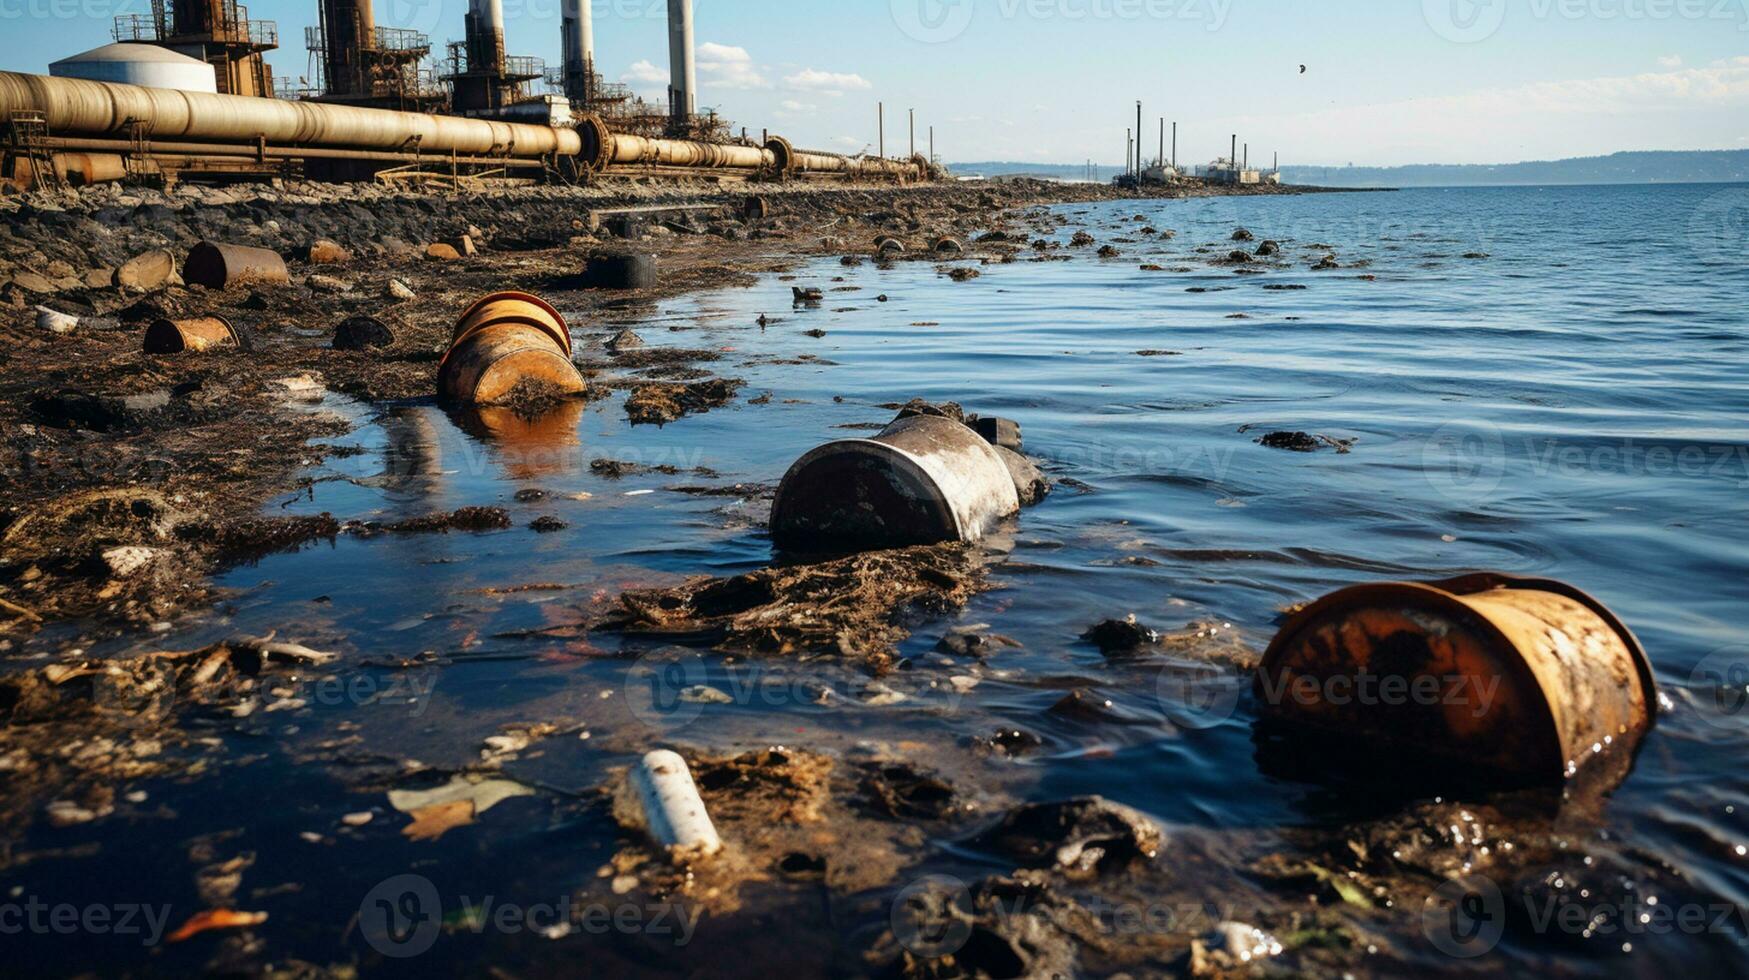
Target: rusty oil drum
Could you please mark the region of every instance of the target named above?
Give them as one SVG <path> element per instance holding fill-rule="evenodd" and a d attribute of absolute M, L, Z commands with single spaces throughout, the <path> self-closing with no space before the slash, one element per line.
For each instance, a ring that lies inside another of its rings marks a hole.
<path fill-rule="evenodd" d="M 1629 757 L 1657 714 L 1657 696 L 1649 661 L 1633 633 L 1598 600 L 1558 581 L 1482 573 L 1439 582 L 1367 584 L 1343 589 L 1311 604 L 1285 623 L 1265 653 L 1253 687 L 1264 717 L 1480 768 L 1544 780 L 1571 778 L 1598 756 Z M 1357 695 L 1363 677 L 1372 677 L 1374 698 Z M 1384 678 L 1401 678 L 1389 697 Z"/>
<path fill-rule="evenodd" d="M 563 395 L 581 392 L 586 386 L 571 359 L 571 337 L 563 317 L 545 301 L 526 293 L 507 291 L 489 295 L 472 304 L 459 318 L 450 347 L 438 369 L 439 392 L 456 401 L 469 404 L 491 404 L 500 401 L 520 383 L 527 381 L 547 384 Z"/>
<path fill-rule="evenodd" d="M 144 335 L 144 351 L 149 354 L 173 354 L 187 352 L 197 353 L 224 346 L 235 347 L 241 346 L 236 330 L 225 317 L 213 314 L 202 317 L 178 320 L 158 319 L 148 326 Z"/>
<path fill-rule="evenodd" d="M 284 259 L 275 250 L 231 244 L 219 244 L 203 241 L 191 248 L 184 263 L 182 278 L 188 284 L 219 290 L 246 283 L 283 284 L 290 282 Z"/>
<path fill-rule="evenodd" d="M 950 541 L 976 542 L 1000 519 L 1016 513 L 1021 508 L 1013 476 L 996 449 L 970 427 L 951 419 L 935 416 L 916 416 L 898 419 L 872 438 L 840 440 L 815 448 L 796 461 L 783 477 L 774 500 L 769 530 L 780 547 L 798 550 L 828 550 L 840 547 L 894 547 Z"/>

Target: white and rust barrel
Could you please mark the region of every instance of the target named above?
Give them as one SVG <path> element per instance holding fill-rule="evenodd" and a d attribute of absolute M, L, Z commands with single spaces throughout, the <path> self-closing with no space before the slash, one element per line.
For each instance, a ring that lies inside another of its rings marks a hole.
<path fill-rule="evenodd" d="M 450 400 L 466 404 L 492 404 L 501 401 L 520 385 L 532 383 L 560 394 L 575 394 L 587 387 L 570 358 L 571 338 L 563 317 L 545 301 L 529 294 L 508 291 L 491 294 L 471 305 L 458 320 L 449 349 L 438 368 L 439 391 Z"/>
<path fill-rule="evenodd" d="M 1312 603 L 1284 624 L 1264 655 L 1254 685 L 1262 716 L 1363 740 L 1374 751 L 1396 750 L 1541 779 L 1571 777 L 1602 756 L 1630 755 L 1657 715 L 1657 695 L 1649 662 L 1634 634 L 1599 601 L 1564 582 L 1482 573 L 1433 583 L 1380 583 L 1348 587 Z"/>
<path fill-rule="evenodd" d="M 900 418 L 872 438 L 834 441 L 806 453 L 789 468 L 777 491 L 770 524 L 772 536 L 780 547 L 795 550 L 827 550 L 843 548 L 882 548 L 951 541 L 977 542 L 998 520 L 1017 513 L 1020 503 L 1014 480 L 998 451 L 970 427 L 938 415 Z"/>

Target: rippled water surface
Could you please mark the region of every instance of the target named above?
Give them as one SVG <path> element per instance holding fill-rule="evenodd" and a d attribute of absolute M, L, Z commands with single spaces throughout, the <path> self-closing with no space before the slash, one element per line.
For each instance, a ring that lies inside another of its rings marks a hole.
<path fill-rule="evenodd" d="M 510 508 L 516 531 L 369 539 L 348 538 L 229 573 L 223 584 L 238 592 L 222 621 L 164 642 L 175 649 L 238 630 L 310 632 L 362 662 L 431 653 L 448 659 L 419 709 L 316 704 L 312 716 L 260 725 L 263 764 L 162 792 L 178 823 L 130 825 L 78 888 L 189 876 L 182 842 L 201 830 L 243 826 L 261 858 L 248 880 L 310 882 L 303 891 L 260 897 L 270 943 L 332 960 L 361 895 L 386 876 L 413 868 L 450 894 L 558 895 L 591 877 L 614 844 L 599 818 L 554 822 L 538 799 L 512 799 L 439 847 L 407 843 L 390 829 L 299 849 L 296 836 L 369 804 L 314 768 L 286 765 L 286 745 L 309 747 L 353 724 L 406 757 L 465 760 L 498 725 L 558 712 L 606 727 L 639 723 L 597 707 L 635 694 L 614 638 L 530 643 L 504 634 L 573 620 L 579 597 L 682 576 L 750 571 L 772 560 L 760 502 L 674 492 L 674 486 L 775 481 L 802 451 L 893 414 L 876 406 L 918 396 L 1020 421 L 1028 448 L 1063 484 L 999 536 L 998 586 L 953 620 L 921 622 L 903 652 L 918 659 L 906 706 L 829 708 L 781 695 L 653 722 L 651 738 L 719 749 L 787 741 L 843 752 L 862 739 L 971 738 L 1011 724 L 1042 736 L 1042 751 L 983 776 L 1022 800 L 1095 792 L 1138 806 L 1170 826 L 1237 838 L 1352 820 L 1358 808 L 1258 762 L 1246 679 L 1230 678 L 1237 710 L 1211 728 L 1184 723 L 1154 667 L 1108 662 L 1076 637 L 1094 621 L 1131 614 L 1161 629 L 1219 627 L 1260 652 L 1287 606 L 1355 581 L 1439 578 L 1478 568 L 1565 579 L 1599 596 L 1636 630 L 1655 664 L 1668 709 L 1591 833 L 1613 865 L 1678 875 L 1690 899 L 1749 906 L 1749 720 L 1690 683 L 1700 666 L 1749 664 L 1741 627 L 1749 607 L 1749 335 L 1739 186 L 1470 189 L 1065 206 L 1058 241 L 1083 228 L 1123 250 L 1119 258 L 987 265 L 975 281 L 954 284 L 928 262 L 848 268 L 830 260 L 742 289 L 668 301 L 630 323 L 649 343 L 719 350 L 712 372 L 749 382 L 735 404 L 661 428 L 627 426 L 620 396 L 509 440 L 429 404 L 325 407 L 358 414 L 360 455 L 327 463 L 308 492 L 273 503 L 271 511 L 381 520 L 486 503 Z M 1499 953 L 1522 965 L 1590 971 L 1744 967 L 1741 920 L 1732 934 L 1557 945 L 1507 942 Z M 927 655 L 946 629 L 981 622 L 1019 641 L 968 694 L 947 696 Z M 628 757 L 601 738 L 552 746 L 520 776 L 582 791 Z M 1213 264 L 1237 225 L 1282 243 L 1284 260 L 1251 277 Z M 1111 698 L 1122 723 L 1080 721 L 1043 714 L 1072 686 Z M 598 457 L 713 469 L 722 475 L 600 477 L 587 464 Z M 1278 429 L 1352 440 L 1351 452 L 1286 453 L 1254 441 Z M 813 676 L 850 690 L 862 681 L 842 667 L 771 666 L 782 683 Z M 839 287 L 819 309 L 790 309 L 792 284 Z M 456 965 L 503 953 L 515 936 L 458 948 Z M 578 586 L 569 592 L 489 593 L 533 582 Z M 524 526 L 549 513 L 572 526 L 544 536 Z M 1138 236 L 1135 214 L 1177 237 Z M 581 345 L 609 328 L 574 322 Z M 1329 251 L 1344 268 L 1310 270 Z M 713 682 L 728 669 L 704 657 Z"/>

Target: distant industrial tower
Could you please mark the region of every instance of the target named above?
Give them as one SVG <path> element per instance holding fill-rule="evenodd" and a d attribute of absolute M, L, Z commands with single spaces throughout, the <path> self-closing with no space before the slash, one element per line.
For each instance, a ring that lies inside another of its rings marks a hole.
<path fill-rule="evenodd" d="M 152 0 L 152 13 L 116 16 L 112 33 L 117 42 L 153 44 L 202 61 L 212 66 L 219 93 L 247 96 L 272 97 L 275 93 L 271 70 L 262 55 L 277 48 L 277 27 L 273 21 L 249 21 L 247 9 L 232 0 Z"/>
<path fill-rule="evenodd" d="M 318 101 L 409 111 L 428 111 L 440 108 L 445 100 L 444 92 L 420 65 L 430 53 L 430 37 L 416 31 L 375 27 L 372 0 L 320 0 L 320 26 L 306 28 L 306 45 L 317 68 Z"/>

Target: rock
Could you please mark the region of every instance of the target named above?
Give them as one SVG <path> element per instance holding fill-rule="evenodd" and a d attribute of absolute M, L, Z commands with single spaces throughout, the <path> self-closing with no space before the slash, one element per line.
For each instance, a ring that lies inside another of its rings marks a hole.
<path fill-rule="evenodd" d="M 963 424 L 966 417 L 961 406 L 956 402 L 930 403 L 921 398 L 915 398 L 897 408 L 898 413 L 895 420 L 918 416 L 937 416 L 951 419 Z"/>
<path fill-rule="evenodd" d="M 100 814 L 94 811 L 67 800 L 57 800 L 46 805 L 43 812 L 53 827 L 70 827 L 92 822 L 98 818 Z"/>
<path fill-rule="evenodd" d="M 176 263 L 174 255 L 168 250 L 159 249 L 145 252 L 133 257 L 115 270 L 114 285 L 126 289 L 152 290 L 171 283 L 176 274 Z"/>
<path fill-rule="evenodd" d="M 614 353 L 642 348 L 645 344 L 642 338 L 628 327 L 615 334 L 606 341 L 604 345 L 607 350 Z"/>
<path fill-rule="evenodd" d="M 394 335 L 391 329 L 378 318 L 366 315 L 357 315 L 342 321 L 336 329 L 332 345 L 337 350 L 360 350 L 393 346 Z"/>
<path fill-rule="evenodd" d="M 349 292 L 353 287 L 351 283 L 330 276 L 319 274 L 314 274 L 307 277 L 305 284 L 311 289 L 318 292 L 334 294 Z"/>
<path fill-rule="evenodd" d="M 158 551 L 151 548 L 136 546 L 122 546 L 102 552 L 101 558 L 112 576 L 116 578 L 127 578 L 151 564 L 158 557 Z"/>
<path fill-rule="evenodd" d="M 451 261 L 459 259 L 460 255 L 455 248 L 448 244 L 442 243 L 434 243 L 427 247 L 424 254 L 428 260 L 441 261 Z"/>
<path fill-rule="evenodd" d="M 391 279 L 386 285 L 383 292 L 386 299 L 398 301 L 409 301 L 416 298 L 415 292 L 399 279 Z"/>
<path fill-rule="evenodd" d="M 1020 648 L 1021 644 L 1012 638 L 992 633 L 968 631 L 954 631 L 943 637 L 935 647 L 936 651 L 957 656 L 983 659 L 1005 648 Z"/>
<path fill-rule="evenodd" d="M 354 258 L 350 252 L 335 242 L 325 239 L 319 239 L 311 245 L 308 251 L 307 259 L 312 264 L 333 264 L 350 262 Z"/>
<path fill-rule="evenodd" d="M 1049 494 L 1051 484 L 1031 459 L 1005 446 L 998 445 L 994 448 L 1006 467 L 1015 486 L 1020 505 L 1024 507 L 1036 504 Z"/>
<path fill-rule="evenodd" d="M 817 304 L 823 301 L 824 295 L 822 289 L 811 287 L 792 287 L 792 295 L 794 304 Z"/>
<path fill-rule="evenodd" d="M 1326 271 L 1340 268 L 1339 262 L 1334 254 L 1327 254 L 1320 259 L 1317 263 L 1312 266 L 1314 271 Z"/>
<path fill-rule="evenodd" d="M 464 234 L 450 240 L 447 244 L 460 256 L 472 256 L 478 253 L 475 243 L 475 238 L 478 234 L 476 229 L 470 234 Z"/>
<path fill-rule="evenodd" d="M 1284 948 L 1274 937 L 1248 924 L 1228 920 L 1219 923 L 1200 940 L 1206 952 L 1225 954 L 1236 964 L 1243 964 L 1280 955 Z"/>
<path fill-rule="evenodd" d="M 11 280 L 11 285 L 26 292 L 41 294 L 51 294 L 58 291 L 51 280 L 39 274 L 27 271 L 15 273 Z"/>
<path fill-rule="evenodd" d="M 81 429 L 103 432 L 119 431 L 143 427 L 158 417 L 159 412 L 171 403 L 168 389 L 123 396 L 94 395 L 78 391 L 64 390 L 36 398 L 31 404 L 32 413 L 46 424 L 58 428 Z"/>
<path fill-rule="evenodd" d="M 567 529 L 570 525 L 565 521 L 549 515 L 540 517 L 530 523 L 529 528 L 539 533 L 550 533 Z"/>
<path fill-rule="evenodd" d="M 1134 809 L 1095 795 L 1055 802 L 1023 805 L 1009 812 L 998 825 L 977 837 L 973 843 L 1033 867 L 1054 867 L 1073 878 L 1092 878 L 1102 872 L 1119 870 L 1137 861 L 1152 861 L 1166 841 L 1163 833 L 1149 817 Z"/>
<path fill-rule="evenodd" d="M 1106 620 L 1094 626 L 1082 634 L 1081 639 L 1095 645 L 1105 655 L 1135 651 L 1156 644 L 1159 640 L 1159 632 L 1139 623 L 1133 614 L 1122 620 Z"/>
<path fill-rule="evenodd" d="M 1110 245 L 1104 245 L 1095 253 L 1102 258 L 1111 258 L 1119 256 L 1122 252 L 1114 246 Z"/>
<path fill-rule="evenodd" d="M 949 271 L 949 278 L 956 282 L 962 282 L 977 278 L 981 275 L 981 270 L 975 268 L 965 267 L 958 267 Z"/>
<path fill-rule="evenodd" d="M 115 270 L 107 267 L 98 267 L 86 271 L 81 280 L 84 287 L 91 289 L 102 289 L 110 287 L 114 282 Z"/>
<path fill-rule="evenodd" d="M 1070 238 L 1070 245 L 1078 247 L 1084 247 L 1094 244 L 1095 238 L 1089 233 L 1085 231 L 1078 231 Z M 1038 243 L 1034 243 L 1036 248 Z"/>
<path fill-rule="evenodd" d="M 1258 256 L 1272 256 L 1280 253 L 1280 244 L 1272 240 L 1266 240 L 1257 247 L 1254 254 Z"/>
<path fill-rule="evenodd" d="M 1231 241 L 1242 242 L 1254 241 L 1255 237 L 1253 233 L 1242 227 L 1235 230 L 1231 236 Z"/>
<path fill-rule="evenodd" d="M 46 307 L 38 306 L 36 321 L 38 327 L 51 333 L 63 335 L 73 332 L 79 321 L 75 316 L 50 309 Z"/>
<path fill-rule="evenodd" d="M 1315 452 L 1321 447 L 1318 439 L 1303 431 L 1283 432 L 1271 432 L 1258 439 L 1258 443 L 1266 447 L 1296 452 Z"/>

